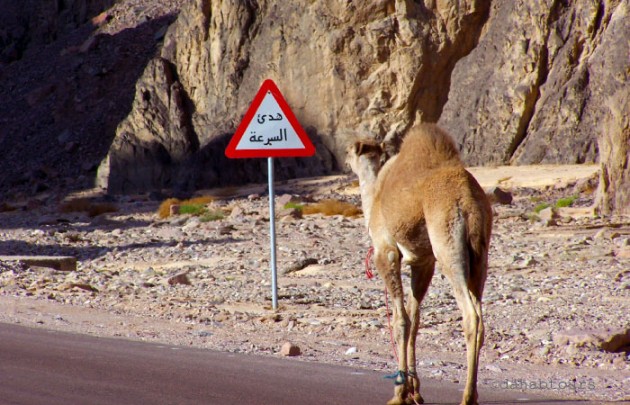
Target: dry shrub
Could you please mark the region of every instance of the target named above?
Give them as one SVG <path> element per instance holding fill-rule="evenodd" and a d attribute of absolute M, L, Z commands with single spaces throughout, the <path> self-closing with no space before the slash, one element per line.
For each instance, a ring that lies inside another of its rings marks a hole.
<path fill-rule="evenodd" d="M 304 215 L 308 215 L 320 213 L 327 216 L 336 215 L 342 215 L 348 217 L 354 217 L 362 214 L 362 210 L 358 207 L 350 203 L 333 199 L 325 199 L 327 200 L 322 200 L 316 203 L 310 204 L 303 207 L 302 212 Z"/>
<path fill-rule="evenodd" d="M 117 212 L 117 206 L 111 203 L 96 203 L 91 201 L 87 198 L 77 198 L 68 201 L 64 203 L 59 207 L 59 211 L 64 213 L 75 212 L 86 212 L 90 217 L 94 217 L 105 213 L 112 212 Z"/>
<path fill-rule="evenodd" d="M 172 205 L 178 205 L 180 202 L 180 200 L 176 198 L 169 198 L 161 203 L 158 209 L 157 213 L 159 218 L 163 219 L 168 217 L 170 216 L 171 208 Z"/>
<path fill-rule="evenodd" d="M 171 212 L 171 206 L 176 205 L 193 207 L 197 206 L 200 207 L 210 203 L 216 200 L 210 196 L 200 196 L 198 197 L 194 197 L 183 201 L 176 198 L 170 198 L 162 202 L 157 212 L 158 217 L 162 219 L 169 217 Z"/>
<path fill-rule="evenodd" d="M 185 201 L 181 202 L 181 205 L 205 205 L 210 203 L 214 201 L 215 200 L 213 197 L 209 196 L 200 196 L 198 197 L 194 197 Z"/>

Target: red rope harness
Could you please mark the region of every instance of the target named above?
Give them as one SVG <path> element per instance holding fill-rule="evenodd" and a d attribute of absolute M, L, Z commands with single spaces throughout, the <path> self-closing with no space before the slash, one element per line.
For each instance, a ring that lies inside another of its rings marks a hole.
<path fill-rule="evenodd" d="M 370 264 L 371 258 L 374 251 L 374 247 L 370 247 L 367 254 L 365 261 L 365 274 L 368 280 L 371 280 L 374 276 L 373 272 L 371 271 Z"/>
<path fill-rule="evenodd" d="M 398 354 L 396 349 L 395 340 L 393 333 L 393 330 L 391 325 L 390 312 L 388 301 L 388 293 L 386 285 L 384 289 L 388 327 L 390 334 L 390 341 L 392 346 L 392 350 L 397 363 L 399 362 Z M 365 274 L 368 280 L 374 279 L 374 274 L 371 269 L 371 259 L 374 252 L 374 247 L 370 247 L 367 254 L 365 261 Z"/>

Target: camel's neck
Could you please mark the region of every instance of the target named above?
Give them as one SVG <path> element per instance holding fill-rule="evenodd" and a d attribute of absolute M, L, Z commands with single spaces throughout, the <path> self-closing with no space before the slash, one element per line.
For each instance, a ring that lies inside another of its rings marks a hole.
<path fill-rule="evenodd" d="M 375 190 L 377 176 L 378 174 L 373 168 L 369 167 L 369 164 L 366 164 L 361 167 L 361 172 L 357 173 L 359 178 L 359 184 L 361 196 L 363 214 L 365 219 L 366 227 L 369 227 L 371 213 Z"/>

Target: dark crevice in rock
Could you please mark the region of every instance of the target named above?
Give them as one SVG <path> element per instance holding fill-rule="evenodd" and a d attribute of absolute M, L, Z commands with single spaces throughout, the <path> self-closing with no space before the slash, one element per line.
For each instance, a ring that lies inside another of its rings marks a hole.
<path fill-rule="evenodd" d="M 548 69 L 548 50 L 546 44 L 540 48 L 537 77 L 537 81 L 527 94 L 523 110 L 520 117 L 515 135 L 506 151 L 504 161 L 510 161 L 514 156 L 520 145 L 525 141 L 530 123 L 536 110 L 536 104 L 540 97 L 540 88 L 546 81 L 549 72 Z"/>
<path fill-rule="evenodd" d="M 545 27 L 549 30 L 546 35 L 544 44 L 541 47 L 539 54 L 537 76 L 536 82 L 527 95 L 523 111 L 519 120 L 516 132 L 505 154 L 504 161 L 508 162 L 514 160 L 516 152 L 523 143 L 527 137 L 530 124 L 536 110 L 536 106 L 540 98 L 541 93 L 540 89 L 546 83 L 550 69 L 550 65 L 554 62 L 550 58 L 548 45 L 551 28 L 560 18 L 562 14 L 563 8 L 568 6 L 561 1 L 555 1 L 551 6 Z"/>
<path fill-rule="evenodd" d="M 189 152 L 195 152 L 199 150 L 200 146 L 200 139 L 194 128 L 193 119 L 196 109 L 194 102 L 191 99 L 184 86 L 181 84 L 177 68 L 171 61 L 165 59 L 164 62 L 166 67 L 172 76 L 173 83 L 171 87 L 171 93 L 169 97 L 176 97 L 175 102 L 179 103 L 180 109 L 182 113 L 181 122 L 185 129 L 185 136 L 189 146 Z M 172 94 L 174 90 L 177 94 Z"/>

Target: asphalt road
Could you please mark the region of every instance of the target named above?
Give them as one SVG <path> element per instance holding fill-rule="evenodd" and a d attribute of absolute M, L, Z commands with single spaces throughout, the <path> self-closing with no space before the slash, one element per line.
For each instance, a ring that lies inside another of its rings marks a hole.
<path fill-rule="evenodd" d="M 154 344 L 65 333 L 0 323 L 0 405 L 71 405 L 75 404 L 96 405 L 161 405 L 207 404 L 272 405 L 316 404 L 321 405 L 384 404 L 392 396 L 393 386 L 390 380 L 384 380 L 382 373 L 338 366 L 303 362 L 298 360 L 224 353 L 207 350 Z M 500 404 L 584 404 L 588 402 L 545 400 L 513 391 L 482 390 L 480 396 L 483 403 Z M 423 379 L 423 395 L 427 403 L 459 403 L 462 389 L 458 385 Z"/>

